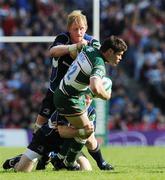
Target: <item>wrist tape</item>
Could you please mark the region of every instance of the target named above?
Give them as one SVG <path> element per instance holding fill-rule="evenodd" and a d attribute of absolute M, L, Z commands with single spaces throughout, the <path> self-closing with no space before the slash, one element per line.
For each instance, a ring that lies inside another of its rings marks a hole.
<path fill-rule="evenodd" d="M 85 130 L 83 129 L 78 129 L 78 132 L 80 136 L 82 136 L 86 135 Z"/>
<path fill-rule="evenodd" d="M 73 45 L 68 45 L 68 48 L 69 52 L 73 51 L 77 51 L 77 44 L 71 44 Z"/>

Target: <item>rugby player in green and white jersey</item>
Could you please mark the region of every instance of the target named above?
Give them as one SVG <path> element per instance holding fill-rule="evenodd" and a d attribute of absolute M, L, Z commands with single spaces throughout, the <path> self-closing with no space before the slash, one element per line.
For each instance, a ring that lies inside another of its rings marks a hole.
<path fill-rule="evenodd" d="M 92 126 L 88 118 L 87 114 L 87 110 L 88 106 L 86 103 L 86 94 L 89 87 L 94 95 L 98 98 L 105 100 L 110 100 L 111 94 L 105 91 L 102 83 L 102 79 L 106 74 L 106 63 L 112 66 L 116 66 L 122 59 L 123 54 L 127 50 L 127 46 L 125 42 L 120 38 L 115 36 L 111 36 L 104 40 L 99 50 L 89 46 L 85 46 L 79 54 L 76 59 L 69 68 L 63 79 L 61 81 L 59 87 L 55 90 L 54 95 L 54 103 L 60 115 L 64 116 L 74 127 L 80 129 L 81 135 L 79 138 L 75 137 L 72 142 L 65 158 L 59 154 L 57 157 L 64 158 L 63 165 L 68 169 L 74 169 L 75 164 L 74 164 L 77 152 L 81 150 L 87 139 L 92 133 L 88 134 L 87 129 L 92 129 Z"/>

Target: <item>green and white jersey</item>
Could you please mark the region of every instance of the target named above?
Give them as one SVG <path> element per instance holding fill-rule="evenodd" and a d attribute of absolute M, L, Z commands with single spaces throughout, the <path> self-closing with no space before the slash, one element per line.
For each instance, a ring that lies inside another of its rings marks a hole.
<path fill-rule="evenodd" d="M 80 95 L 78 94 L 83 93 L 85 94 L 85 92 L 88 88 L 89 84 L 89 79 L 94 76 L 99 76 L 100 78 L 104 77 L 106 72 L 104 59 L 98 49 L 89 46 L 85 46 L 77 57 L 75 61 L 72 63 L 67 72 L 62 80 L 60 84 L 60 88 L 64 94 L 69 95 Z"/>

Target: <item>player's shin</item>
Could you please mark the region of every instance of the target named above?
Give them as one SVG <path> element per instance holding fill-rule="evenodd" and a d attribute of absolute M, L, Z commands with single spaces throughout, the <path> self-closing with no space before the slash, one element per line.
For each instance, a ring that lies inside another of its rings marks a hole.
<path fill-rule="evenodd" d="M 76 159 L 77 154 L 81 151 L 86 142 L 87 141 L 78 137 L 77 137 L 73 139 L 72 140 L 72 144 L 71 142 L 70 148 L 64 161 L 64 164 L 67 166 L 73 166 Z"/>
<path fill-rule="evenodd" d="M 104 160 L 102 156 L 102 155 L 99 144 L 97 142 L 97 147 L 93 150 L 88 149 L 89 154 L 93 157 L 94 160 L 95 158 L 95 162 L 96 161 L 98 165 L 102 164 L 102 163 Z"/>

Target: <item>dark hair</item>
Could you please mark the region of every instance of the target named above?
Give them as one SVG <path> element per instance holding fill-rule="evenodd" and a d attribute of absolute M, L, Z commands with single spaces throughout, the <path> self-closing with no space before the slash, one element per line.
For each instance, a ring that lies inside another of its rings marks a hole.
<path fill-rule="evenodd" d="M 100 49 L 102 52 L 106 52 L 108 49 L 112 49 L 115 53 L 118 52 L 124 51 L 124 53 L 127 49 L 127 46 L 125 42 L 120 38 L 116 36 L 113 35 L 109 37 L 104 40 L 100 48 Z"/>

